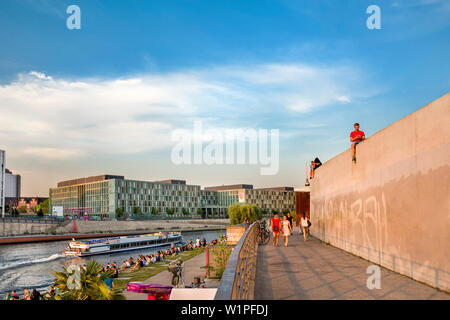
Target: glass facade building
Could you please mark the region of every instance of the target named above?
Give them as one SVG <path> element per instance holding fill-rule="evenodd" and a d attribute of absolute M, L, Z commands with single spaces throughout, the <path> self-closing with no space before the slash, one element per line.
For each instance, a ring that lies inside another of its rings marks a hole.
<path fill-rule="evenodd" d="M 164 217 L 173 212 L 173 216 L 181 217 L 187 213 L 191 216 L 197 215 L 201 212 L 208 217 L 225 217 L 228 206 L 239 202 L 254 204 L 261 208 L 271 210 L 275 209 L 281 211 L 295 209 L 295 194 L 291 188 L 253 189 L 253 185 L 242 185 L 213 187 L 202 189 L 197 185 L 187 185 L 184 180 L 169 180 L 152 182 L 126 179 L 122 176 L 106 175 L 97 176 L 59 182 L 58 186 L 49 190 L 51 207 L 63 207 L 64 215 L 71 216 L 74 209 L 92 216 L 98 216 L 105 219 L 111 219 L 116 217 L 116 210 L 121 207 L 126 215 L 132 214 L 144 216 L 153 216 L 157 212 L 159 217 Z"/>

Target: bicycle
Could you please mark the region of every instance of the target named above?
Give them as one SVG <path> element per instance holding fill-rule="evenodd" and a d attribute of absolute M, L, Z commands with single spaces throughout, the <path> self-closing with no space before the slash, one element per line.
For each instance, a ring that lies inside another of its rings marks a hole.
<path fill-rule="evenodd" d="M 174 287 L 180 288 L 184 287 L 184 275 L 183 277 L 184 270 L 183 263 L 179 257 L 178 259 L 169 263 L 168 267 L 168 271 L 172 273 L 172 275 L 171 282 Z"/>
<path fill-rule="evenodd" d="M 259 245 L 265 245 L 269 242 L 270 238 L 270 233 L 267 229 L 266 225 L 266 221 L 264 221 L 259 224 L 259 228 L 258 232 L 257 239 Z"/>

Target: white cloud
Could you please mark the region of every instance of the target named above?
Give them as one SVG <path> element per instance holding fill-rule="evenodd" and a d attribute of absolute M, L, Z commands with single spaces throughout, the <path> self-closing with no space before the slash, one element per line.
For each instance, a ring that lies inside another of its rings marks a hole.
<path fill-rule="evenodd" d="M 294 63 L 290 64 L 272 64 L 223 66 L 163 74 L 149 74 L 117 79 L 68 79 L 53 77 L 37 71 L 19 75 L 18 80 L 0 87 L 0 147 L 17 150 L 25 156 L 38 156 L 58 160 L 79 156 L 106 154 L 129 154 L 172 147 L 170 133 L 177 128 L 184 127 L 191 128 L 193 118 L 212 119 L 219 125 L 230 125 L 223 123 L 231 118 L 233 127 L 246 126 L 239 121 L 246 119 L 256 119 L 260 113 L 305 112 L 349 102 L 358 97 L 371 94 L 364 91 L 364 75 L 356 68 L 348 65 L 316 66 Z"/>

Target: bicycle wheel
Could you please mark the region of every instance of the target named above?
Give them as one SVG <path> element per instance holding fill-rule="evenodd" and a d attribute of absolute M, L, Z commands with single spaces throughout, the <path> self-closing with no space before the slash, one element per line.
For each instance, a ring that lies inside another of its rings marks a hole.
<path fill-rule="evenodd" d="M 172 281 L 172 285 L 176 287 L 178 285 L 179 281 L 179 277 L 178 275 L 174 277 L 173 277 Z"/>
<path fill-rule="evenodd" d="M 259 232 L 257 236 L 257 241 L 259 245 L 261 245 L 263 241 L 263 233 L 261 232 Z"/>
<path fill-rule="evenodd" d="M 263 243 L 264 245 L 268 243 L 270 239 L 270 233 L 268 233 L 267 231 L 265 232 L 264 233 Z"/>

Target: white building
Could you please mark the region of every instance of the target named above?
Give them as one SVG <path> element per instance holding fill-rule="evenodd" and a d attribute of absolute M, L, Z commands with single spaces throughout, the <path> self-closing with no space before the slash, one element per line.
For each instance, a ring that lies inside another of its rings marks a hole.
<path fill-rule="evenodd" d="M 17 174 L 13 174 L 10 170 L 6 169 L 5 174 L 5 184 L 4 188 L 5 192 L 5 197 L 8 198 L 20 198 L 21 196 L 21 176 Z"/>

